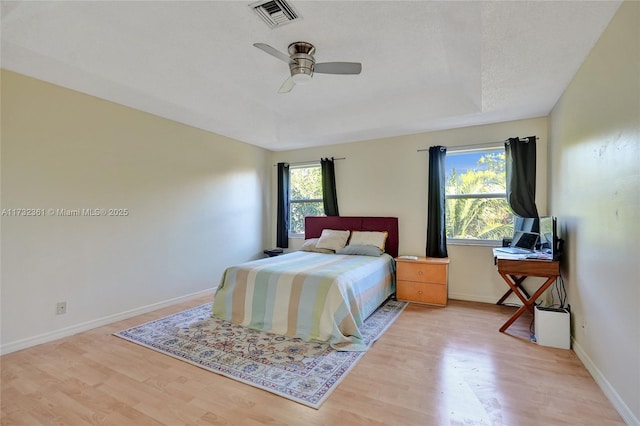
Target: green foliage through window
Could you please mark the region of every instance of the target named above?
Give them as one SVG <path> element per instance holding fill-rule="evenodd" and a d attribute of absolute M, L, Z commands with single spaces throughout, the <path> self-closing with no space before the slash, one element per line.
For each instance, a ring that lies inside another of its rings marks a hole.
<path fill-rule="evenodd" d="M 506 176 L 504 147 L 480 151 L 453 153 L 447 154 L 446 165 L 446 233 L 448 239 L 499 240 L 505 237 L 510 237 L 513 232 L 513 214 L 506 199 Z"/>
<path fill-rule="evenodd" d="M 321 216 L 325 215 L 322 198 L 322 178 L 320 164 L 316 165 L 290 168 L 290 227 L 289 232 L 292 234 L 304 234 L 304 218 L 307 216 Z"/>

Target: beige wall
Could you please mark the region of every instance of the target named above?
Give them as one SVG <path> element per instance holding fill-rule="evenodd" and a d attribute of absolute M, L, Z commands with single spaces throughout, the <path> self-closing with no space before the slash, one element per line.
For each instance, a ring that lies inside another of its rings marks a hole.
<path fill-rule="evenodd" d="M 397 216 L 399 220 L 400 254 L 424 255 L 426 243 L 428 152 L 416 152 L 434 145 L 455 146 L 503 141 L 509 137 L 538 135 L 539 139 L 537 145 L 537 205 L 541 214 L 545 214 L 547 209 L 547 170 L 546 166 L 547 150 L 547 118 L 534 119 L 479 126 L 367 141 L 335 145 L 319 148 L 277 152 L 273 153 L 273 161 L 299 162 L 318 160 L 322 157 L 347 158 L 335 162 L 338 201 L 341 215 Z M 449 298 L 495 303 L 507 288 L 493 266 L 492 248 L 487 246 L 450 245 L 448 249 L 450 259 Z M 300 247 L 301 241 L 291 240 L 290 247 L 294 249 Z M 276 171 L 273 169 L 272 186 L 276 187 Z M 275 215 L 275 197 L 272 201 Z M 271 244 L 275 243 L 274 235 Z"/>
<path fill-rule="evenodd" d="M 268 151 L 4 70 L 2 74 L 2 209 L 32 208 L 51 209 L 128 208 L 127 217 L 80 217 L 74 216 L 2 217 L 1 300 L 2 349 L 5 353 L 145 310 L 216 286 L 225 266 L 262 255 L 270 220 L 270 160 Z M 67 301 L 68 314 L 55 316 L 55 303 Z"/>
<path fill-rule="evenodd" d="M 558 216 L 567 247 L 563 270 L 572 312 L 573 348 L 628 423 L 640 425 L 640 113 L 640 3 L 628 1 L 623 4 L 555 107 L 550 117 L 550 160 L 551 212 Z"/>

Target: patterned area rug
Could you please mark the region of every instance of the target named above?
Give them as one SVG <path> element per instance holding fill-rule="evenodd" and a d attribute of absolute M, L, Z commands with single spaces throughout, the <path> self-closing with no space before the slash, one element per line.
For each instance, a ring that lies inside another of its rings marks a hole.
<path fill-rule="evenodd" d="M 117 336 L 225 376 L 317 409 L 366 352 L 338 352 L 325 343 L 315 343 L 250 329 L 211 317 L 211 303 L 207 304 L 116 333 Z M 362 330 L 365 340 L 369 346 L 378 339 L 406 307 L 407 303 L 389 300 L 366 320 Z"/>

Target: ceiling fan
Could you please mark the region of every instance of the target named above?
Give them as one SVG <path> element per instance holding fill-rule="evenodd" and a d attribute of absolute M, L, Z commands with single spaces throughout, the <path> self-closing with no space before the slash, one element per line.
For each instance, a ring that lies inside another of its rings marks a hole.
<path fill-rule="evenodd" d="M 305 42 L 293 42 L 288 47 L 288 55 L 264 43 L 253 43 L 255 47 L 289 64 L 290 72 L 290 76 L 281 86 L 278 93 L 287 93 L 291 91 L 296 84 L 303 84 L 309 82 L 314 73 L 335 74 L 349 75 L 360 74 L 362 67 L 361 63 L 347 62 L 332 62 L 316 63 L 314 58 L 315 48 L 311 43 Z"/>

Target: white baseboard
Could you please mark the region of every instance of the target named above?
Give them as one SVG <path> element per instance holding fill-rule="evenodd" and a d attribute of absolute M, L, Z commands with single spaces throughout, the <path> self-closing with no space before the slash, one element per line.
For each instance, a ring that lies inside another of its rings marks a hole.
<path fill-rule="evenodd" d="M 572 348 L 580 360 L 591 375 L 619 414 L 627 425 L 640 425 L 640 421 L 629 408 L 606 378 L 593 362 L 588 355 L 572 336 Z"/>
<path fill-rule="evenodd" d="M 5 344 L 0 346 L 0 355 L 4 355 L 13 352 L 52 341 L 88 330 L 132 317 L 179 303 L 207 292 L 213 291 L 213 288 L 205 290 L 144 306 L 123 312 L 92 320 L 60 329 Z"/>
<path fill-rule="evenodd" d="M 495 304 L 500 298 L 500 296 L 491 297 L 474 295 L 473 294 L 455 293 L 448 293 L 448 298 L 451 299 L 467 301 Z"/>

